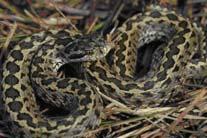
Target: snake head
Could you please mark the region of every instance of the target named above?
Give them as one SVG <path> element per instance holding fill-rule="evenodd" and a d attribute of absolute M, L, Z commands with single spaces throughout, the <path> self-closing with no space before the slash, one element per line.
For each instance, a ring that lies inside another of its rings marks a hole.
<path fill-rule="evenodd" d="M 63 53 L 66 57 L 67 63 L 75 62 L 79 62 L 94 61 L 102 58 L 106 56 L 106 55 L 109 51 L 111 48 L 111 47 L 110 43 L 106 42 L 106 40 L 105 40 L 100 36 L 92 34 L 92 35 L 81 36 L 77 36 L 75 40 L 68 44 L 64 49 L 64 53 Z"/>

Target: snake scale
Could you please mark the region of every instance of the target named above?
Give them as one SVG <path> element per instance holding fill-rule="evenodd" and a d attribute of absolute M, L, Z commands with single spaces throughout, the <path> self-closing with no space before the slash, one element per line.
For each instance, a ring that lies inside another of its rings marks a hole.
<path fill-rule="evenodd" d="M 91 35 L 85 36 L 75 33 L 75 34 L 68 30 L 47 31 L 32 35 L 19 43 L 10 53 L 4 65 L 3 80 L 3 101 L 7 116 L 14 127 L 20 129 L 20 133 L 25 136 L 40 137 L 49 137 L 74 136 L 80 134 L 87 129 L 97 127 L 100 123 L 100 114 L 102 110 L 102 105 L 98 92 L 102 92 L 108 96 L 115 98 L 127 104 L 132 104 L 137 107 L 157 106 L 164 100 L 169 99 L 171 86 L 176 79 L 183 76 L 182 69 L 188 69 L 193 72 L 199 70 L 199 73 L 206 69 L 205 52 L 206 48 L 204 34 L 200 27 L 191 22 L 190 20 L 178 15 L 173 11 L 158 7 L 154 7 L 141 15 L 136 15 L 130 18 L 112 34 L 112 42 L 105 41 L 101 38 L 95 37 Z M 81 79 L 73 77 L 63 78 L 56 75 L 57 71 L 62 65 L 80 61 L 84 68 L 85 78 Z M 37 103 L 36 96 L 52 106 L 69 111 L 66 115 L 59 117 L 48 117 L 42 114 Z M 141 77 L 136 77 L 140 67 L 138 62 L 140 62 L 149 70 Z M 201 49 L 200 56 L 203 59 L 195 63 L 190 62 L 194 55 Z M 150 51 L 155 51 L 151 58 L 152 60 L 149 64 L 147 55 Z M 162 43 L 158 48 L 154 48 L 153 42 L 157 40 Z M 143 49 L 149 47 L 144 54 L 137 49 Z"/>

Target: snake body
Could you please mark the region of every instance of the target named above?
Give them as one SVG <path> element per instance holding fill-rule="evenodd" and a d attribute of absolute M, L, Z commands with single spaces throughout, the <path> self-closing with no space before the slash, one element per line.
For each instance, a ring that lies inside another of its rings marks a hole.
<path fill-rule="evenodd" d="M 92 52 L 90 48 L 86 46 L 87 42 L 85 40 L 93 43 L 93 49 L 98 48 L 96 52 L 103 50 L 101 45 L 96 46 L 95 42 L 79 35 L 72 36 L 69 30 L 63 30 L 61 31 L 49 31 L 36 34 L 19 43 L 11 53 L 5 65 L 3 92 L 4 103 L 6 106 L 6 110 L 13 121 L 13 125 L 22 128 L 27 138 L 31 133 L 35 137 L 45 136 L 49 135 L 54 136 L 59 136 L 67 134 L 72 136 L 81 133 L 87 127 L 93 127 L 99 123 L 99 115 L 101 108 L 98 102 L 98 97 L 91 86 L 83 80 L 75 78 L 67 78 L 65 79 L 57 77 L 54 73 L 57 67 L 60 64 L 72 62 L 77 62 L 76 54 L 82 55 L 85 59 L 93 60 L 97 58 L 93 55 L 92 59 L 90 59 L 88 52 Z M 51 102 L 52 105 L 69 111 L 68 116 L 51 119 L 44 116 L 38 110 L 39 108 L 36 102 L 35 94 L 47 102 Z M 81 46 L 88 49 L 81 50 Z M 64 51 L 64 58 L 60 53 Z M 79 51 L 73 49 L 77 49 L 77 42 Z M 103 48 L 106 48 L 105 44 Z M 101 54 L 99 53 L 99 59 Z"/>
<path fill-rule="evenodd" d="M 113 35 L 113 45 L 109 45 L 102 40 L 87 38 L 77 35 L 72 35 L 68 30 L 42 32 L 26 39 L 18 44 L 10 53 L 5 63 L 3 75 L 3 100 L 7 114 L 15 126 L 27 133 L 31 133 L 33 137 L 50 136 L 63 136 L 69 134 L 70 136 L 78 134 L 86 129 L 90 127 L 94 127 L 99 124 L 100 108 L 101 107 L 97 90 L 113 98 L 116 98 L 125 103 L 141 106 L 158 106 L 163 100 L 167 100 L 171 94 L 170 90 L 166 91 L 177 78 L 182 77 L 182 70 L 188 68 L 188 63 L 191 63 L 190 67 L 196 67 L 191 61 L 194 55 L 200 49 L 205 49 L 204 34 L 201 29 L 182 16 L 178 15 L 174 12 L 158 7 L 156 7 L 142 15 L 136 15 L 127 20 Z M 67 63 L 82 61 L 85 69 L 86 80 L 74 78 L 59 78 L 52 73 L 57 71 L 60 66 Z M 151 48 L 151 43 L 155 40 L 160 40 L 165 43 L 157 49 L 153 49 L 155 52 L 151 58 L 154 58 L 150 64 L 144 54 L 143 64 L 146 63 L 149 69 L 148 73 L 144 74 L 142 78 L 136 78 L 136 71 L 139 67 L 138 63 L 140 51 L 138 50 L 146 46 Z M 41 114 L 35 97 L 36 95 L 48 103 L 59 108 L 65 108 L 69 113 L 65 116 L 58 118 L 50 118 Z M 198 64 L 206 68 L 206 62 L 205 60 L 196 64 Z M 200 57 L 204 57 L 206 53 L 202 52 Z"/>
<path fill-rule="evenodd" d="M 109 66 L 107 61 L 100 60 L 93 64 L 88 66 L 88 76 L 97 82 L 101 91 L 110 97 L 113 97 L 127 104 L 128 102 L 131 106 L 133 102 L 135 106 L 142 107 L 140 106 L 146 107 L 160 105 L 163 101 L 168 100 L 172 95 L 178 79 L 184 77 L 190 68 L 200 71 L 198 74 L 207 69 L 206 58 L 206 48 L 204 32 L 196 24 L 192 24 L 190 20 L 178 15 L 174 11 L 170 11 L 159 7 L 153 7 L 153 10 L 151 10 L 142 15 L 136 15 L 132 17 L 121 26 L 115 33 L 115 47 L 111 49 L 110 62 L 113 65 Z M 160 46 L 156 49 L 154 49 L 154 59 L 153 57 L 150 69 L 143 77 L 139 79 L 134 78 L 136 69 L 140 69 L 137 65 L 138 60 L 137 55 L 142 54 L 136 49 L 140 49 L 146 45 L 153 49 L 153 44 L 149 44 L 156 40 L 162 40 L 163 42 L 167 41 L 167 43 Z M 201 49 L 200 55 L 203 60 L 192 64 L 193 56 Z M 202 68 L 202 71 L 198 69 L 195 68 Z M 159 61 L 154 60 L 158 58 Z"/>

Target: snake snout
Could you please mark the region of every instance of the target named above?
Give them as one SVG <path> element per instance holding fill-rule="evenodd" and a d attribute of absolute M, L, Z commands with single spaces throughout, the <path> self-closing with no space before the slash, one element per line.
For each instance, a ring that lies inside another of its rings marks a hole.
<path fill-rule="evenodd" d="M 84 58 L 90 53 L 86 50 L 77 50 L 79 51 L 75 51 L 70 54 L 67 58 L 68 61 L 71 62 L 79 62 L 87 60 Z"/>

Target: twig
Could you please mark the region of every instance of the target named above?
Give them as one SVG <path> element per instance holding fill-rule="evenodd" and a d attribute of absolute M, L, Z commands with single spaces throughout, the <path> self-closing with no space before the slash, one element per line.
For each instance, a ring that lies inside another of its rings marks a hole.
<path fill-rule="evenodd" d="M 79 31 L 76 27 L 71 21 L 68 17 L 67 19 L 66 17 L 63 13 L 59 8 L 56 3 L 52 0 L 51 3 L 60 14 L 61 16 L 65 18 L 69 25 L 70 24 L 71 25 L 73 29 L 77 32 L 79 32 Z"/>
<path fill-rule="evenodd" d="M 17 26 L 16 22 L 15 22 L 12 27 L 10 32 L 5 43 L 4 44 L 3 48 L 6 49 L 7 49 L 10 42 L 17 28 Z"/>
<path fill-rule="evenodd" d="M 102 33 L 105 33 L 106 30 L 109 26 L 110 25 L 114 22 L 115 22 L 118 17 L 118 16 L 121 12 L 124 7 L 124 2 L 123 4 L 122 0 L 119 0 L 117 4 L 115 6 L 112 13 L 108 18 L 104 25 L 103 30 L 102 28 Z"/>
<path fill-rule="evenodd" d="M 94 26 L 95 26 L 97 21 L 98 21 L 98 20 L 97 16 L 93 21 L 91 25 L 89 27 L 86 33 L 87 34 L 89 34 L 92 30 Z"/>
<path fill-rule="evenodd" d="M 49 3 L 50 8 L 55 8 L 56 9 L 57 8 L 62 11 L 68 14 L 72 14 L 76 15 L 87 16 L 91 13 L 90 12 L 89 10 L 78 9 L 70 7 L 69 7 L 66 5 L 55 4 L 54 6 L 53 2 L 50 1 L 52 0 L 46 0 L 48 1 L 44 2 L 48 4 Z"/>
<path fill-rule="evenodd" d="M 180 123 L 187 114 L 187 113 L 191 111 L 194 107 L 195 106 L 200 102 L 205 99 L 202 98 L 206 95 L 207 91 L 207 89 L 199 89 L 201 90 L 196 90 L 200 92 L 199 93 L 192 103 L 184 110 L 172 124 L 169 129 L 173 131 L 176 130 L 176 126 Z"/>
<path fill-rule="evenodd" d="M 5 43 L 4 44 L 2 48 L 2 51 L 0 53 L 0 61 L 3 62 L 2 59 L 8 48 L 10 42 L 17 28 L 17 24 L 15 23 L 14 23 L 8 36 Z M 3 64 L 1 63 L 0 62 L 1 65 L 0 66 Z"/>
<path fill-rule="evenodd" d="M 28 16 L 33 20 L 33 22 L 37 23 L 39 25 L 43 28 L 47 29 L 48 28 L 47 24 L 43 21 L 43 19 L 38 18 L 31 14 L 29 11 L 25 10 L 25 12 L 27 15 Z"/>

